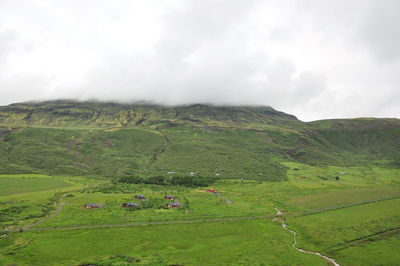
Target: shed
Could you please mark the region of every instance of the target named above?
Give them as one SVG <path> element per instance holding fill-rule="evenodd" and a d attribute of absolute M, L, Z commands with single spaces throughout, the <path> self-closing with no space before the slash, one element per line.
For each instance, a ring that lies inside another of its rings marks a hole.
<path fill-rule="evenodd" d="M 175 198 L 175 197 L 171 195 L 167 195 L 163 198 L 165 199 L 174 200 Z"/>
<path fill-rule="evenodd" d="M 145 196 L 141 195 L 135 195 L 135 198 L 137 198 L 141 200 L 145 200 L 146 199 Z"/>
<path fill-rule="evenodd" d="M 168 208 L 177 208 L 181 206 L 181 203 L 177 202 L 169 202 L 171 203 L 167 203 L 166 206 Z"/>
<path fill-rule="evenodd" d="M 129 202 L 130 203 L 125 203 L 121 206 L 124 208 L 136 207 L 140 207 L 141 206 L 137 203 L 133 203 Z"/>
<path fill-rule="evenodd" d="M 87 203 L 82 207 L 88 209 L 96 208 L 100 208 L 104 205 L 101 203 Z"/>
<path fill-rule="evenodd" d="M 215 189 L 214 188 L 210 188 L 206 191 L 214 193 L 215 191 Z"/>

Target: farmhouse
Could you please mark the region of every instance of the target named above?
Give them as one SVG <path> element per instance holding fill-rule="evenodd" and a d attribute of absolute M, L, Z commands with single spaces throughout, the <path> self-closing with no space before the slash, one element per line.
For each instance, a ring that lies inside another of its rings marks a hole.
<path fill-rule="evenodd" d="M 166 195 L 164 198 L 164 199 L 175 200 L 175 197 L 171 195 Z"/>
<path fill-rule="evenodd" d="M 83 207 L 83 208 L 90 209 L 95 208 L 99 208 L 103 207 L 103 204 L 101 203 L 86 203 Z"/>
<path fill-rule="evenodd" d="M 137 203 L 125 203 L 121 206 L 124 208 L 136 207 L 140 207 L 141 206 Z"/>
<path fill-rule="evenodd" d="M 171 203 L 167 203 L 166 206 L 168 208 L 177 208 L 181 206 L 181 203 L 177 202 L 169 202 Z"/>
<path fill-rule="evenodd" d="M 214 193 L 215 191 L 215 189 L 214 188 L 210 188 L 206 191 L 209 192 Z"/>
<path fill-rule="evenodd" d="M 147 199 L 142 195 L 135 195 L 135 198 L 142 200 L 143 200 Z"/>

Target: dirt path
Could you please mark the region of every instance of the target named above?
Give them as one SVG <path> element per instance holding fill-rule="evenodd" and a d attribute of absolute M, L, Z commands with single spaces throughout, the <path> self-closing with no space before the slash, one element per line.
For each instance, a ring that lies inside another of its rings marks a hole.
<path fill-rule="evenodd" d="M 47 230 L 76 229 L 85 229 L 102 228 L 125 227 L 147 226 L 148 225 L 157 225 L 180 224 L 203 223 L 211 222 L 228 221 L 248 220 L 265 219 L 270 219 L 274 217 L 274 215 L 269 215 L 265 216 L 257 216 L 235 217 L 213 218 L 198 219 L 186 220 L 175 220 L 165 221 L 143 222 L 139 222 L 127 224 L 112 224 L 98 225 L 76 226 L 59 227 L 45 228 L 27 228 L 26 231 L 43 231 Z"/>
<path fill-rule="evenodd" d="M 27 231 L 27 230 L 31 230 L 30 228 L 43 222 L 46 221 L 51 218 L 54 217 L 59 214 L 62 208 L 65 204 L 63 201 L 62 204 L 61 202 L 55 212 L 48 216 L 36 222 L 26 226 L 22 228 L 22 230 Z"/>
<path fill-rule="evenodd" d="M 294 241 L 292 245 L 293 248 L 300 252 L 308 254 L 316 255 L 322 258 L 336 266 L 340 266 L 335 260 L 319 253 L 320 252 L 315 252 L 309 251 L 299 248 L 296 247 L 297 240 L 296 238 L 297 234 L 295 231 L 288 229 L 286 224 L 285 223 L 283 218 L 281 218 L 281 221 L 283 229 L 293 234 L 294 238 Z M 275 208 L 276 212 L 277 210 L 276 216 L 282 216 L 283 214 L 279 209 Z"/>
<path fill-rule="evenodd" d="M 217 192 L 213 192 L 213 193 L 224 200 L 226 200 L 224 201 L 228 204 L 232 204 L 232 201 L 229 200 L 224 197 Z"/>

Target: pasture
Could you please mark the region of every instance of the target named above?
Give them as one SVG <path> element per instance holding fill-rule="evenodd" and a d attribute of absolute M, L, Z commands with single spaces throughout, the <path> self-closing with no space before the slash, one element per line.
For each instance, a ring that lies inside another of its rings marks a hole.
<path fill-rule="evenodd" d="M 261 264 L 287 265 L 295 261 L 300 265 L 326 265 L 324 261 L 316 257 L 299 253 L 290 247 L 291 236 L 281 229 L 279 225 L 267 220 L 257 221 L 234 221 L 192 224 L 168 225 L 157 225 L 123 228 L 94 229 L 88 230 L 83 229 L 36 232 L 27 232 L 15 235 L 13 241 L 21 244 L 8 252 L 13 252 L 12 259 L 7 255 L 5 262 L 17 261 L 19 265 L 48 265 L 55 261 L 54 265 L 70 265 L 97 263 L 101 265 L 107 265 L 114 260 L 116 265 L 148 264 L 153 265 L 169 265 L 173 264 L 196 265 L 216 265 L 239 264 L 255 265 Z"/>
<path fill-rule="evenodd" d="M 19 228 L 38 220 L 50 214 L 56 207 L 56 205 L 64 195 L 83 188 L 88 185 L 87 178 L 79 177 L 53 177 L 45 175 L 29 174 L 23 174 L 19 175 L 1 175 L 0 180 L 1 186 L 0 190 L 2 194 L 0 196 L 0 228 Z M 101 180 L 91 182 L 99 183 Z"/>
<path fill-rule="evenodd" d="M 38 191 L 42 191 L 61 188 L 65 188 L 73 185 L 60 178 L 52 177 L 47 175 L 35 174 L 20 174 L 18 175 L 0 175 L 0 197 L 10 195 L 31 192 Z"/>
<path fill-rule="evenodd" d="M 335 255 L 336 249 L 345 248 L 349 244 L 359 241 L 359 245 L 364 244 L 361 240 L 368 240 L 364 243 L 368 244 L 369 237 L 380 234 L 389 230 L 400 228 L 400 198 L 392 199 L 384 200 L 343 208 L 320 212 L 319 213 L 294 216 L 288 216 L 287 221 L 288 227 L 298 232 L 298 246 L 308 250 L 318 250 L 332 256 Z M 360 257 L 359 261 L 367 262 L 364 257 Z M 398 254 L 396 258 L 400 259 Z M 385 241 L 380 242 L 385 244 Z"/>
<path fill-rule="evenodd" d="M 289 162 L 281 162 L 287 169 L 287 181 L 269 182 L 262 177 L 258 180 L 250 179 L 219 179 L 212 185 L 222 198 L 205 190 L 210 187 L 191 187 L 162 185 L 114 183 L 104 179 L 66 176 L 24 175 L 2 176 L 1 182 L 10 188 L 7 195 L 0 196 L 1 226 L 5 229 L 13 229 L 0 239 L 0 260 L 5 264 L 16 263 L 20 265 L 39 265 L 50 262 L 56 265 L 94 264 L 99 265 L 126 265 L 139 264 L 163 265 L 178 264 L 195 265 L 202 264 L 225 265 L 229 264 L 274 265 L 327 265 L 324 260 L 314 255 L 304 254 L 293 249 L 293 235 L 282 229 L 280 221 L 272 221 L 276 212 L 274 206 L 284 212 L 283 218 L 290 229 L 297 232 L 297 247 L 319 252 L 335 259 L 341 265 L 364 265 L 370 262 L 380 263 L 373 255 L 385 258 L 382 254 L 390 254 L 390 258 L 385 259 L 385 265 L 391 265 L 400 260 L 395 250 L 399 244 L 400 187 L 395 177 L 399 174 L 399 170 L 370 167 L 339 167 L 335 166 L 321 167 Z M 157 203 L 153 207 L 130 210 L 121 207 L 124 202 L 144 203 L 133 196 L 142 194 L 149 200 Z M 50 215 L 62 201 L 64 205 L 57 215 L 31 228 L 48 230 L 29 230 L 18 233 L 18 229 Z M 179 208 L 166 209 L 164 195 L 173 195 L 184 205 Z M 87 203 L 103 203 L 103 208 L 91 209 L 82 208 Z M 105 226 L 98 228 L 57 229 L 57 227 Z M 131 225 L 127 227 L 107 227 L 107 225 Z M 248 219 L 255 216 L 262 216 L 266 218 Z M 158 222 L 169 222 L 169 224 L 155 224 Z M 193 221 L 190 223 L 180 223 L 180 221 Z M 216 217 L 226 219 L 217 221 Z"/>

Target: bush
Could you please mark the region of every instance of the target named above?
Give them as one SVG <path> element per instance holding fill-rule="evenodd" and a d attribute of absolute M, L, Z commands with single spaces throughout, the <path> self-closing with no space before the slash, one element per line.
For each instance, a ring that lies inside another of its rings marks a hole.
<path fill-rule="evenodd" d="M 127 176 L 120 179 L 119 178 L 119 182 L 131 184 L 144 184 L 167 185 L 176 185 L 190 187 L 199 187 L 208 186 L 215 182 L 215 178 L 200 177 L 184 176 L 173 176 L 172 178 L 168 177 L 160 176 L 153 176 L 148 178 L 144 178 L 137 176 Z"/>

